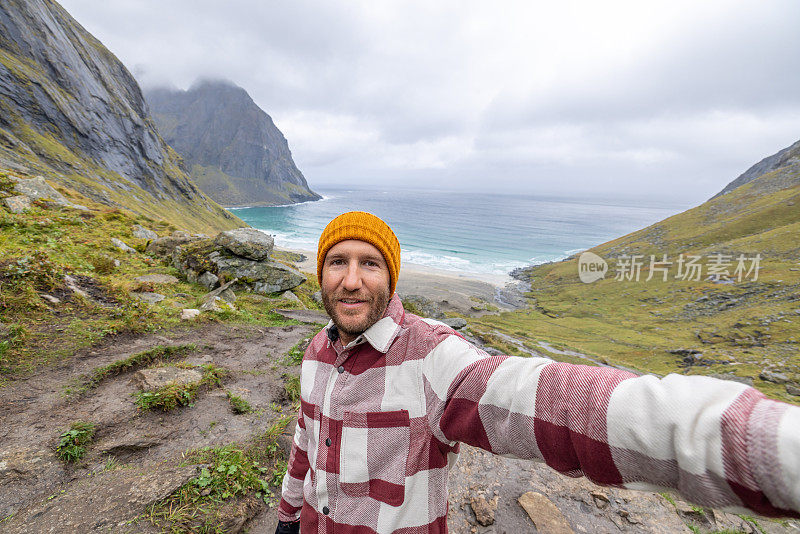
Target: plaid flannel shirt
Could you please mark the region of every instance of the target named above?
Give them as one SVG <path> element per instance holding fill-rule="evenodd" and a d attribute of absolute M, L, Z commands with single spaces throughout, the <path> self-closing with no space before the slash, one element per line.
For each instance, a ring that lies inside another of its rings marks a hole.
<path fill-rule="evenodd" d="M 770 400 L 758 391 L 738 383 L 693 376 L 642 377 L 611 368 L 564 364 L 541 358 L 491 356 L 472 345 L 447 326 L 406 313 L 395 294 L 382 319 L 344 348 L 331 323 L 314 337 L 305 354 L 301 374 L 301 407 L 277 516 L 283 521 L 300 519 L 302 533 L 388 533 L 402 530 L 404 534 L 447 532 L 447 477 L 461 441 L 506 456 L 541 460 L 567 476 L 586 476 L 598 484 L 647 490 L 675 489 L 693 502 L 717 508 L 748 508 L 760 514 L 797 517 L 800 506 L 800 408 Z"/>

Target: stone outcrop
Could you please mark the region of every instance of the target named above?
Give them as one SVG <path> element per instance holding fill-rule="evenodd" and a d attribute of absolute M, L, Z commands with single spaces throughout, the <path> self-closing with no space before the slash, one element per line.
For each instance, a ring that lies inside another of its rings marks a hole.
<path fill-rule="evenodd" d="M 155 238 L 148 246 L 147 252 L 166 259 L 192 283 L 200 283 L 211 290 L 218 284 L 235 280 L 232 290 L 243 290 L 261 294 L 282 293 L 303 283 L 306 279 L 295 267 L 271 259 L 272 238 L 262 232 L 252 229 L 240 229 L 232 232 L 222 232 L 213 239 L 190 236 L 184 232 L 174 232 L 172 236 Z M 207 305 L 213 307 L 213 302 Z"/>
<path fill-rule="evenodd" d="M 215 243 L 233 254 L 244 258 L 258 261 L 266 259 L 269 257 L 274 247 L 274 242 L 273 238 L 265 233 L 253 228 L 241 228 L 222 232 L 215 239 Z"/>
<path fill-rule="evenodd" d="M 223 205 L 244 206 L 286 204 L 321 199 L 319 195 L 310 190 L 304 177 L 293 161 L 286 139 L 266 113 L 256 105 L 244 89 L 225 81 L 199 81 L 187 91 L 160 89 L 148 90 L 146 97 L 161 135 L 184 159 L 190 168 L 193 181 L 209 196 Z"/>

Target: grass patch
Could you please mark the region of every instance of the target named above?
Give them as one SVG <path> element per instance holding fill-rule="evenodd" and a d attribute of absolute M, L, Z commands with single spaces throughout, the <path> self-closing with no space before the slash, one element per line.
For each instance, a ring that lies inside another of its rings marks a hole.
<path fill-rule="evenodd" d="M 88 450 L 86 448 L 93 438 L 95 430 L 95 424 L 90 422 L 77 421 L 71 424 L 70 429 L 62 433 L 59 438 L 59 442 L 56 449 L 56 452 L 60 460 L 70 463 L 76 462 L 82 458 Z"/>
<path fill-rule="evenodd" d="M 165 412 L 170 411 L 180 406 L 186 406 L 191 404 L 197 394 L 198 384 L 193 384 L 169 384 L 152 391 L 141 391 L 134 393 L 136 406 L 141 410 L 145 411 L 159 409 Z"/>
<path fill-rule="evenodd" d="M 151 522 L 165 531 L 176 532 L 220 532 L 221 520 L 218 513 L 227 501 L 250 495 L 262 500 L 269 506 L 274 506 L 275 491 L 280 485 L 286 469 L 286 460 L 276 440 L 293 418 L 284 416 L 247 444 L 234 443 L 221 447 L 212 448 L 206 447 L 187 453 L 184 465 L 199 464 L 204 465 L 199 474 L 165 499 L 149 507 L 146 516 Z"/>
<path fill-rule="evenodd" d="M 239 396 L 234 394 L 230 391 L 226 391 L 226 394 L 232 409 L 235 414 L 242 414 L 251 413 L 253 409 L 249 402 L 243 398 Z"/>
<path fill-rule="evenodd" d="M 302 340 L 293 346 L 287 353 L 284 362 L 285 360 L 286 365 L 297 365 L 301 364 L 304 356 L 305 350 L 308 345 L 310 341 L 310 337 Z"/>
<path fill-rule="evenodd" d="M 160 345 L 139 353 L 134 354 L 129 357 L 95 369 L 91 374 L 80 377 L 76 383 L 65 389 L 65 395 L 80 395 L 96 387 L 105 379 L 127 372 L 140 369 L 157 362 L 164 362 L 183 357 L 198 350 L 194 343 L 168 346 Z"/>
<path fill-rule="evenodd" d="M 286 373 L 283 377 L 285 381 L 284 385 L 284 389 L 286 397 L 291 403 L 299 402 L 301 395 L 301 384 L 300 377 Z"/>

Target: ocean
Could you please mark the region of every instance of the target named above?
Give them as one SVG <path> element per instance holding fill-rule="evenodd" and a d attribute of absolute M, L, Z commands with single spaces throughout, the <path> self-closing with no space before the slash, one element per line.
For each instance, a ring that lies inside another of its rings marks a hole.
<path fill-rule="evenodd" d="M 286 206 L 231 208 L 232 212 L 252 226 L 274 235 L 277 247 L 314 251 L 319 237 L 326 224 L 337 215 L 352 210 L 367 211 L 380 217 L 392 227 L 400 240 L 402 261 L 457 272 L 502 275 L 518 267 L 557 260 L 641 228 L 685 210 L 690 206 L 662 205 L 654 199 L 620 200 L 575 199 L 516 194 L 377 189 L 344 187 L 317 189 L 324 200 Z"/>

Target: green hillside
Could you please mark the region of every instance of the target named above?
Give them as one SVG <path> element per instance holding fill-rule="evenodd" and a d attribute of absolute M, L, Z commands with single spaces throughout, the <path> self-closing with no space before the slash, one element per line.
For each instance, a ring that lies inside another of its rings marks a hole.
<path fill-rule="evenodd" d="M 733 375 L 754 378 L 754 385 L 777 399 L 798 402 L 800 398 L 789 394 L 785 385 L 759 379 L 763 370 L 786 375 L 791 383 L 800 380 L 800 358 L 798 354 L 800 327 L 800 172 L 793 166 L 772 171 L 726 194 L 671 218 L 590 249 L 609 263 L 604 279 L 584 284 L 579 278 L 579 256 L 531 268 L 530 309 L 484 317 L 474 324 L 479 331 L 501 333 L 494 338 L 512 352 L 533 349 L 547 353 L 538 342 L 582 353 L 595 359 L 644 372 Z M 699 278 L 686 268 L 691 255 L 701 257 L 694 262 L 702 267 Z M 716 263 L 722 275 L 727 269 L 730 280 L 708 280 Z M 641 263 L 638 282 L 631 266 L 634 254 Z M 573 356 L 549 353 L 557 359 L 582 360 Z M 680 254 L 684 260 L 682 276 L 677 278 Z M 694 354 L 669 352 L 682 349 L 698 352 Z M 735 272 L 741 256 L 744 271 Z M 665 254 L 672 265 L 659 264 Z M 656 261 L 651 277 L 650 255 Z M 668 269 L 666 282 L 660 268 Z"/>

